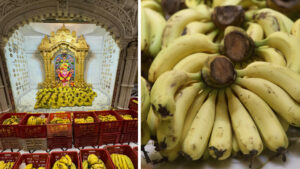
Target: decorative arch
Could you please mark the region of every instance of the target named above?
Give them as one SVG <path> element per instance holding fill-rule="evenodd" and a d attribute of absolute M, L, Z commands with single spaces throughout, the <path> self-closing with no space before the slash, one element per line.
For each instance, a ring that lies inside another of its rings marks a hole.
<path fill-rule="evenodd" d="M 0 66 L 0 112 L 4 112 L 14 110 L 15 108 L 6 66 L 3 48 L 8 40 L 15 30 L 27 23 L 32 22 L 40 22 L 46 19 L 53 18 L 60 18 L 64 19 L 69 18 L 84 21 L 90 23 L 94 23 L 106 29 L 106 31 L 110 33 L 120 48 L 119 64 L 118 67 L 115 85 L 115 91 L 113 97 L 113 106 L 121 108 L 126 108 L 128 105 L 127 101 L 125 104 L 123 98 L 130 97 L 133 82 L 126 77 L 123 77 L 124 71 L 128 63 L 134 60 L 137 60 L 137 55 L 131 56 L 128 57 L 127 52 L 128 43 L 135 41 L 136 43 L 138 30 L 137 23 L 137 12 L 138 8 L 137 4 L 137 0 L 50 0 L 0 0 L 0 56 L 0 63 L 3 63 Z M 129 76 L 136 76 L 137 66 L 135 66 Z M 120 93 L 127 93 L 126 96 L 124 94 L 120 97 Z"/>

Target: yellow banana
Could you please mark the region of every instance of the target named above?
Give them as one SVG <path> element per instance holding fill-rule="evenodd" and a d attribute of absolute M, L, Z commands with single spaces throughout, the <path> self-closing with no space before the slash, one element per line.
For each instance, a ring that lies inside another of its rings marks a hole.
<path fill-rule="evenodd" d="M 215 28 L 215 25 L 211 22 L 204 22 L 196 21 L 198 22 L 193 22 L 189 23 L 186 27 L 186 31 L 187 35 L 198 34 L 196 33 L 205 34 L 208 32 L 209 32 Z"/>
<path fill-rule="evenodd" d="M 300 38 L 300 19 L 297 19 L 294 23 L 291 30 L 291 34 L 298 38 Z"/>
<path fill-rule="evenodd" d="M 149 91 L 147 87 L 147 83 L 145 79 L 142 76 L 141 79 L 141 94 L 142 92 L 141 99 L 141 120 L 142 122 L 146 120 L 147 118 L 150 107 L 150 98 Z"/>
<path fill-rule="evenodd" d="M 186 35 L 178 38 L 170 45 L 166 48 L 160 51 L 152 63 L 150 68 L 149 71 L 148 80 L 151 82 L 155 82 L 158 77 L 165 72 L 172 69 L 179 61 L 188 56 L 195 53 L 205 52 L 208 53 L 217 53 L 219 49 L 219 44 L 216 44 L 209 40 L 207 36 L 202 34 L 195 34 L 193 35 Z"/>
<path fill-rule="evenodd" d="M 186 115 L 190 106 L 198 93 L 204 86 L 204 84 L 200 83 L 195 83 L 189 86 L 188 86 L 177 92 L 175 99 L 176 109 L 171 119 L 169 120 L 161 120 L 159 123 L 157 130 L 157 140 L 159 147 L 159 149 L 164 150 L 170 150 L 180 143 L 180 140 L 183 128 Z"/>
<path fill-rule="evenodd" d="M 182 147 L 182 151 L 185 156 L 193 160 L 197 160 L 201 158 L 205 150 L 206 150 L 213 125 L 215 116 L 215 107 L 216 91 L 213 91 L 209 96 L 207 100 L 204 102 L 193 121 L 184 141 Z"/>
<path fill-rule="evenodd" d="M 163 33 L 162 47 L 163 49 L 169 46 L 176 38 L 180 37 L 183 31 L 187 24 L 194 21 L 209 20 L 210 20 L 211 15 L 208 7 L 207 6 L 202 4 L 202 5 L 197 6 L 196 8 L 184 9 L 177 12 L 170 17 L 167 22 L 166 25 L 165 29 Z"/>
<path fill-rule="evenodd" d="M 274 64 L 279 65 L 286 67 L 286 63 L 285 58 L 279 51 L 274 48 L 272 48 L 265 46 L 263 46 L 255 49 L 257 50 L 255 51 L 257 55 L 258 56 L 262 58 L 267 62 Z"/>
<path fill-rule="evenodd" d="M 243 154 L 248 156 L 251 158 L 258 155 L 262 152 L 263 148 L 263 144 L 258 131 L 255 124 L 245 108 L 235 95 L 232 92 L 229 88 L 227 89 L 226 90 L 226 94 L 228 102 L 228 106 L 230 114 L 233 130 L 235 134 L 237 143 L 238 143 L 240 149 Z"/>
<path fill-rule="evenodd" d="M 249 77 L 262 78 L 272 82 L 280 87 L 290 94 L 290 96 L 294 98 L 297 102 L 300 102 L 300 85 L 299 87 L 300 81 L 300 75 L 295 73 L 287 68 L 282 66 L 278 66 L 270 63 L 264 62 L 253 62 L 244 69 L 240 70 L 237 70 L 238 77 L 239 76 L 245 76 Z"/>
<path fill-rule="evenodd" d="M 262 40 L 264 36 L 264 32 L 262 28 L 259 24 L 250 22 L 248 23 L 249 25 L 246 32 L 247 32 L 248 35 L 255 41 Z"/>
<path fill-rule="evenodd" d="M 214 56 L 217 54 L 198 53 L 197 53 L 190 55 L 184 58 L 175 65 L 173 69 L 175 70 L 179 70 L 184 71 L 190 73 L 195 73 L 200 71 L 204 65 L 208 57 Z"/>
<path fill-rule="evenodd" d="M 231 154 L 232 148 L 232 134 L 231 123 L 228 114 L 228 110 L 225 95 L 223 90 L 218 91 L 218 97 L 216 107 L 216 115 L 214 124 L 210 139 L 209 144 L 208 150 L 210 155 L 211 156 L 216 159 L 221 160 L 227 159 Z"/>
<path fill-rule="evenodd" d="M 295 126 L 300 126 L 300 107 L 299 103 L 297 103 L 282 89 L 269 81 L 263 79 L 257 78 L 236 78 L 236 83 L 248 89 L 256 94 L 269 104 L 270 107 L 292 125 Z"/>
<path fill-rule="evenodd" d="M 276 116 L 273 111 L 265 101 L 260 98 L 260 97 L 253 93 L 248 90 L 242 88 L 237 85 L 233 85 L 232 88 L 242 103 L 247 109 L 251 116 L 255 122 L 259 130 L 264 143 L 269 150 L 280 153 L 284 152 L 288 146 L 288 139 L 286 134 L 284 130 Z"/>

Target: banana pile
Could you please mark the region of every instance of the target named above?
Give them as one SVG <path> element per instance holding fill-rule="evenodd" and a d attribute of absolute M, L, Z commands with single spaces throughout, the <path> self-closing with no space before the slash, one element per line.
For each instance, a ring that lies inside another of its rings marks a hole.
<path fill-rule="evenodd" d="M 92 116 L 88 116 L 85 118 L 75 118 L 75 123 L 79 123 L 77 124 L 82 123 L 94 123 L 94 118 Z"/>
<path fill-rule="evenodd" d="M 0 169 L 12 169 L 13 167 L 15 162 L 9 162 L 5 163 L 5 161 L 0 161 Z"/>
<path fill-rule="evenodd" d="M 27 125 L 45 125 L 47 120 L 48 119 L 42 116 L 37 116 L 39 117 L 35 116 L 30 116 L 27 121 Z"/>
<path fill-rule="evenodd" d="M 120 116 L 125 120 L 136 120 L 138 119 L 131 116 L 133 115 L 128 114 L 121 115 L 123 114 L 121 114 Z"/>
<path fill-rule="evenodd" d="M 117 169 L 134 169 L 134 166 L 130 158 L 126 155 L 121 154 L 117 154 L 113 153 L 115 154 L 111 154 L 111 158 L 114 164 Z"/>
<path fill-rule="evenodd" d="M 92 90 L 93 89 L 88 87 L 84 88 L 64 87 L 58 87 L 56 88 L 48 88 L 40 89 L 37 93 L 36 100 L 35 109 L 42 108 L 52 108 L 56 109 L 62 107 L 66 107 L 85 106 L 91 106 L 94 99 L 97 95 L 97 93 Z"/>
<path fill-rule="evenodd" d="M 36 169 L 36 168 L 33 167 L 33 164 L 27 164 L 25 168 L 26 169 Z M 46 169 L 45 168 L 45 167 L 38 167 L 37 169 Z"/>
<path fill-rule="evenodd" d="M 286 132 L 289 126 L 300 127 L 300 35 L 299 2 L 295 2 L 293 9 L 286 1 L 282 1 L 281 8 L 290 8 L 290 12 L 286 10 L 279 10 L 278 0 L 257 1 L 253 0 L 238 1 L 234 0 L 215 0 L 209 1 L 189 0 L 185 1 L 186 8 L 179 9 L 174 14 L 167 16 L 162 5 L 165 0 L 148 0 L 142 1 L 141 32 L 142 72 L 141 83 L 142 103 L 142 146 L 145 146 L 150 139 L 154 139 L 156 148 L 162 156 L 170 161 L 174 161 L 181 156 L 191 160 L 205 159 L 209 157 L 220 160 L 226 159 L 233 155 L 242 154 L 242 156 L 251 160 L 259 155 L 266 148 L 284 157 L 289 144 Z M 148 14 L 149 11 L 158 13 L 164 20 L 164 24 Z M 159 41 L 160 46 L 156 48 L 157 52 L 150 52 L 150 46 L 155 41 Z M 297 7 L 296 13 L 292 11 Z"/>
<path fill-rule="evenodd" d="M 68 118 L 64 119 L 59 117 L 54 117 L 50 122 L 50 124 L 67 124 L 71 123 L 69 119 Z"/>
<path fill-rule="evenodd" d="M 19 123 L 21 119 L 14 115 L 11 116 L 11 117 L 4 120 L 2 124 L 5 125 L 15 125 L 19 124 Z"/>
<path fill-rule="evenodd" d="M 116 117 L 113 115 L 109 115 L 111 114 L 107 115 L 98 115 L 98 117 L 102 123 L 103 122 L 116 121 L 117 121 Z"/>
<path fill-rule="evenodd" d="M 84 160 L 82 163 L 82 165 L 83 169 L 106 169 L 106 167 L 103 161 L 100 159 L 94 154 L 91 154 L 88 156 L 88 160 Z"/>
<path fill-rule="evenodd" d="M 76 165 L 72 162 L 72 160 L 69 155 L 64 155 L 66 156 L 63 156 L 58 160 L 55 162 L 52 168 L 53 169 L 76 169 Z"/>

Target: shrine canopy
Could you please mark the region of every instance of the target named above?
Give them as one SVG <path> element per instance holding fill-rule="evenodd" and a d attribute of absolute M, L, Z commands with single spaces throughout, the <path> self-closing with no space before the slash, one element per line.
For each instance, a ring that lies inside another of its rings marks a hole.
<path fill-rule="evenodd" d="M 45 88 L 68 87 L 75 87 L 79 88 L 92 87 L 84 81 L 84 72 L 85 58 L 87 55 L 89 50 L 89 46 L 83 36 L 77 37 L 75 31 L 72 32 L 63 25 L 61 28 L 56 31 L 56 33 L 52 32 L 51 33 L 49 38 L 46 34 L 38 48 L 43 58 L 45 71 L 45 81 L 39 84 L 39 88 Z"/>

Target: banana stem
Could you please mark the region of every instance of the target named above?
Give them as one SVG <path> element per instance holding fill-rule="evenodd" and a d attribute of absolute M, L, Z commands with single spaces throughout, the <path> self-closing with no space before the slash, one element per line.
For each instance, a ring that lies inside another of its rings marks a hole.
<path fill-rule="evenodd" d="M 191 80 L 193 80 L 200 81 L 201 79 L 201 73 L 199 72 L 195 73 L 187 73 L 187 74 Z"/>
<path fill-rule="evenodd" d="M 245 19 L 245 13 L 242 7 L 240 6 L 229 5 L 227 6 L 220 6 L 215 8 L 212 14 L 212 20 L 214 23 L 218 28 L 223 30 L 224 29 L 228 26 L 241 26 L 243 23 Z"/>
<path fill-rule="evenodd" d="M 266 39 L 259 41 L 255 41 L 254 43 L 256 47 L 264 46 L 267 45 L 267 39 Z"/>
<path fill-rule="evenodd" d="M 211 87 L 220 88 L 225 87 L 231 84 L 235 81 L 236 75 L 236 71 L 235 73 L 234 67 L 232 63 L 227 57 L 223 56 L 216 56 L 209 58 L 209 59 L 202 69 L 201 72 L 203 82 L 207 85 Z"/>

